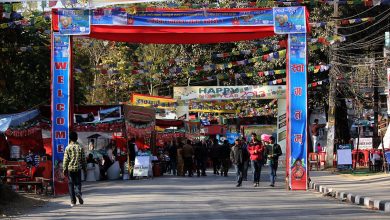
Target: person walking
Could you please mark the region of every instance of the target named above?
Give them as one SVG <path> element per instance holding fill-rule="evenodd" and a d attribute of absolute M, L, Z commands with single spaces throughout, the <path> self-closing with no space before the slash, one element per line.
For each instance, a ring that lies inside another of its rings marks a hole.
<path fill-rule="evenodd" d="M 188 172 L 188 176 L 191 177 L 193 176 L 193 160 L 194 152 L 193 148 L 191 144 L 191 140 L 187 140 L 187 143 L 183 146 L 183 150 L 184 166 L 184 176 L 186 172 Z"/>
<path fill-rule="evenodd" d="M 248 180 L 247 175 L 250 162 L 250 156 L 248 150 L 248 144 L 245 139 L 244 137 L 240 142 L 243 149 L 243 181 L 247 181 Z"/>
<path fill-rule="evenodd" d="M 170 167 L 173 175 L 176 176 L 177 174 L 177 148 L 176 141 L 172 141 L 171 145 L 169 147 L 168 152 L 170 160 Z"/>
<path fill-rule="evenodd" d="M 220 156 L 221 152 L 220 151 L 220 147 L 218 143 L 218 140 L 215 138 L 212 142 L 211 150 L 210 154 L 213 166 L 213 168 L 214 174 L 219 175 L 220 163 Z"/>
<path fill-rule="evenodd" d="M 257 136 L 255 133 L 252 133 L 251 138 L 252 136 L 252 139 L 248 146 L 248 151 L 249 151 L 252 168 L 252 169 L 254 173 L 254 187 L 258 187 L 259 186 L 261 171 L 263 160 L 264 146 L 258 141 Z"/>
<path fill-rule="evenodd" d="M 69 137 L 69 144 L 65 150 L 63 162 L 63 171 L 65 176 L 68 176 L 68 181 L 69 193 L 71 201 L 71 208 L 76 204 L 76 196 L 78 199 L 80 204 L 85 204 L 82 198 L 81 185 L 81 168 L 86 174 L 86 169 L 87 165 L 84 150 L 77 141 L 78 140 L 78 136 L 76 132 L 70 132 Z"/>
<path fill-rule="evenodd" d="M 137 155 L 138 149 L 138 148 L 136 144 L 136 140 L 133 136 L 133 138 L 131 138 L 127 145 L 128 155 L 128 165 L 131 170 L 130 171 L 130 179 L 134 179 L 134 171 L 135 159 Z"/>
<path fill-rule="evenodd" d="M 276 174 L 278 166 L 278 160 L 281 155 L 282 155 L 282 151 L 280 145 L 275 143 L 275 139 L 272 135 L 270 138 L 270 143 L 271 144 L 267 145 L 266 151 L 268 156 L 268 164 L 270 168 L 270 186 L 273 187 L 275 186 L 275 182 Z"/>
<path fill-rule="evenodd" d="M 239 139 L 236 139 L 235 142 L 234 146 L 231 148 L 230 155 L 230 159 L 234 166 L 235 167 L 237 184 L 236 187 L 240 187 L 242 185 L 243 177 L 243 172 L 244 158 L 243 153 L 244 155 L 244 150 Z"/>
<path fill-rule="evenodd" d="M 207 153 L 207 149 L 206 145 L 199 141 L 195 144 L 194 154 L 195 156 L 194 160 L 195 159 L 197 175 L 199 178 L 202 174 L 202 176 L 207 176 L 206 173 L 206 169 Z"/>
<path fill-rule="evenodd" d="M 179 141 L 177 145 L 177 175 L 180 176 L 184 176 L 184 166 L 183 149 L 183 145 L 181 141 Z"/>
<path fill-rule="evenodd" d="M 229 140 L 224 140 L 224 142 L 221 148 L 221 177 L 222 175 L 226 177 L 228 176 L 228 172 L 230 167 L 230 161 L 229 157 L 230 157 L 231 146 L 228 141 Z"/>

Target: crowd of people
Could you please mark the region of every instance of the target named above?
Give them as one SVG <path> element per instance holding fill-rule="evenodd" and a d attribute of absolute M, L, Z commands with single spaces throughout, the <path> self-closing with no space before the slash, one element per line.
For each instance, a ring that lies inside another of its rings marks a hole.
<path fill-rule="evenodd" d="M 211 167 L 214 175 L 218 175 L 227 177 L 229 169 L 233 165 L 236 171 L 237 183 L 237 187 L 241 186 L 243 181 L 248 181 L 248 169 L 251 167 L 253 174 L 254 187 L 259 187 L 261 171 L 265 164 L 269 165 L 270 186 L 275 187 L 275 180 L 279 157 L 282 153 L 280 146 L 275 143 L 274 137 L 270 136 L 265 139 L 259 140 L 256 134 L 252 133 L 248 142 L 243 138 L 236 139 L 232 146 L 226 139 L 221 143 L 215 138 L 200 141 L 199 139 L 194 141 L 188 140 L 181 141 L 175 140 L 164 144 L 165 153 L 167 160 L 167 172 L 179 176 L 187 176 L 192 177 L 195 173 L 198 177 L 205 176 L 207 167 Z"/>

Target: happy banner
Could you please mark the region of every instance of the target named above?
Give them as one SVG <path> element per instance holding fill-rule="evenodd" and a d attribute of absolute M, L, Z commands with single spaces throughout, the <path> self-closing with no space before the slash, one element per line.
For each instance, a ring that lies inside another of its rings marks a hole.
<path fill-rule="evenodd" d="M 190 100 L 195 99 L 200 101 L 209 100 L 220 100 L 243 99 L 270 99 L 285 98 L 286 93 L 284 85 L 274 86 L 258 86 L 254 85 L 254 86 L 202 86 L 177 87 L 174 87 L 174 98 L 181 100 Z"/>

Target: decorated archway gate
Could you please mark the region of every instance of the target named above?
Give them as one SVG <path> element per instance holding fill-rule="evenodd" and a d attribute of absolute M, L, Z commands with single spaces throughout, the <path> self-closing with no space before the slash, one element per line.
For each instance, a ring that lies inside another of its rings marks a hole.
<path fill-rule="evenodd" d="M 253 40 L 280 34 L 288 34 L 287 63 L 287 83 L 286 87 L 287 95 L 287 133 L 286 172 L 289 177 L 289 185 L 292 190 L 307 190 L 307 184 L 307 81 L 306 77 L 307 47 L 306 41 L 307 23 L 307 15 L 305 7 L 286 7 L 269 9 L 257 8 L 184 10 L 176 9 L 158 9 L 152 8 L 138 11 L 133 8 L 102 8 L 90 10 L 78 9 L 52 9 L 52 45 L 51 49 L 52 71 L 52 118 L 53 160 L 53 177 L 55 194 L 61 194 L 67 188 L 65 180 L 62 176 L 62 161 L 65 148 L 68 143 L 68 134 L 72 127 L 73 103 L 72 62 L 72 36 L 77 35 L 82 35 L 98 39 L 136 43 L 177 44 L 197 44 L 231 42 L 245 40 Z"/>

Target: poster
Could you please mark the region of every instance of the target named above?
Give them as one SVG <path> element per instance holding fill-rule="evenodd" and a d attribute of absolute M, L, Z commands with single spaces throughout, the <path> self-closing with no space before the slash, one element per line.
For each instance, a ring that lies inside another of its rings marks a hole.
<path fill-rule="evenodd" d="M 306 52 L 306 33 L 301 34 L 289 34 L 288 38 L 289 52 L 289 61 L 288 65 L 289 81 L 289 114 L 290 131 L 289 135 L 290 141 L 290 176 L 289 174 L 290 182 L 290 188 L 293 190 L 307 190 L 307 108 L 307 70 L 306 59 L 307 61 Z"/>
<path fill-rule="evenodd" d="M 278 8 L 273 8 L 274 28 L 274 32 L 277 34 L 285 34 L 302 33 L 306 33 L 306 16 L 305 7 L 276 7 Z"/>
<path fill-rule="evenodd" d="M 134 7 L 127 10 L 121 10 L 117 8 L 105 8 L 93 10 L 92 24 L 107 25 L 118 25 L 141 26 L 156 26 L 185 27 L 210 27 L 249 26 L 273 26 L 273 11 L 268 9 L 261 10 L 257 9 L 249 10 L 229 10 L 216 12 L 213 10 L 205 10 L 179 11 L 165 10 L 153 11 L 154 10 L 146 11 L 137 11 L 137 8 Z"/>
<path fill-rule="evenodd" d="M 151 168 L 150 156 L 137 156 L 135 159 L 134 169 L 133 174 L 135 176 L 141 177 L 145 176 L 148 177 L 150 172 Z"/>
<path fill-rule="evenodd" d="M 285 98 L 286 94 L 286 88 L 284 85 L 266 86 L 256 85 L 252 86 L 250 85 L 248 86 L 198 86 L 178 87 L 174 87 L 174 98 L 181 100 L 189 100 L 196 99 L 197 101 L 218 100 L 246 99 L 272 99 Z"/>
<path fill-rule="evenodd" d="M 359 150 L 368 149 L 372 149 L 373 147 L 373 138 L 359 138 Z M 358 138 L 355 138 L 354 141 L 354 149 L 357 149 Z"/>
<path fill-rule="evenodd" d="M 51 66 L 52 70 L 52 120 L 53 124 L 52 127 L 53 167 L 54 195 L 66 194 L 68 189 L 67 184 L 67 180 L 63 174 L 63 170 L 62 163 L 65 149 L 69 142 L 68 140 L 70 121 L 69 123 L 70 105 L 70 74 L 71 52 L 71 45 L 70 36 L 57 34 L 54 33 L 52 40 L 52 62 Z"/>
<path fill-rule="evenodd" d="M 89 35 L 90 33 L 91 25 L 91 21 L 90 10 L 78 9 L 58 9 L 58 17 L 59 15 L 58 21 L 59 33 L 65 35 Z"/>
<path fill-rule="evenodd" d="M 230 144 L 234 144 L 236 139 L 240 138 L 240 133 L 235 133 L 227 132 L 226 135 L 226 137 L 228 141 Z"/>
<path fill-rule="evenodd" d="M 347 144 L 348 145 L 338 145 L 337 148 L 337 168 L 340 169 L 347 169 L 352 167 L 352 152 L 351 145 Z"/>

